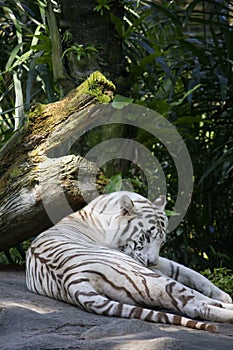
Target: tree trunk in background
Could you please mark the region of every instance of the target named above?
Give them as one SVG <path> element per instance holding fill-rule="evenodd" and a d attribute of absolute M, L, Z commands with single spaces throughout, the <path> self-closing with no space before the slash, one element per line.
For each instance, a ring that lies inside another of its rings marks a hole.
<path fill-rule="evenodd" d="M 117 34 L 115 27 L 111 20 L 110 15 L 111 13 L 123 21 L 124 9 L 120 1 L 113 0 L 110 4 L 110 11 L 104 9 L 102 14 L 99 12 L 93 10 L 99 4 L 94 0 L 69 0 L 71 1 L 61 0 L 62 6 L 62 16 L 59 24 L 63 32 L 67 31 L 72 34 L 72 43 L 75 43 L 84 47 L 92 46 L 98 50 L 97 54 L 90 52 L 90 57 L 82 57 L 79 61 L 74 53 L 71 53 L 66 56 L 69 68 L 69 74 L 76 82 L 77 85 L 91 73 L 96 70 L 100 71 L 116 85 L 117 91 L 123 93 L 122 86 L 125 86 L 124 69 L 124 54 L 121 40 Z"/>
<path fill-rule="evenodd" d="M 63 32 L 68 31 L 72 34 L 72 43 L 69 42 L 68 49 L 73 42 L 84 47 L 92 46 L 98 50 L 97 54 L 90 54 L 90 58 L 81 57 L 79 61 L 74 53 L 70 52 L 64 57 L 68 67 L 68 73 L 77 84 L 81 82 L 93 71 L 98 70 L 111 80 L 116 86 L 117 93 L 127 96 L 129 89 L 130 82 L 127 78 L 125 70 L 125 58 L 121 39 L 118 35 L 114 24 L 111 19 L 111 14 L 115 16 L 123 23 L 124 12 L 124 8 L 119 0 L 114 0 L 109 3 L 110 11 L 104 8 L 102 13 L 93 10 L 99 3 L 95 0 L 70 0 L 72 1 L 61 0 L 62 6 L 62 16 L 59 24 Z M 128 127 L 126 126 L 112 125 L 103 127 L 103 141 L 109 134 L 111 138 L 129 136 Z M 128 170 L 129 163 L 120 159 L 116 159 L 105 168 L 109 176 Z M 95 131 L 89 134 L 89 140 L 95 139 Z M 82 147 L 86 148 L 84 142 Z"/>
<path fill-rule="evenodd" d="M 46 105 L 38 104 L 30 114 L 28 126 L 15 134 L 11 139 L 2 149 L 0 153 L 0 251 L 7 249 L 39 233 L 48 228 L 63 217 L 84 206 L 85 202 L 82 195 L 85 187 L 85 194 L 92 197 L 93 185 L 101 192 L 105 183 L 99 170 L 95 164 L 88 161 L 79 155 L 69 154 L 71 139 L 75 136 L 74 131 L 83 132 L 98 114 L 91 114 L 98 106 L 97 102 L 110 102 L 113 96 L 115 87 L 101 73 L 95 72 L 81 85 L 77 89 L 70 92 L 63 100 Z M 80 170 L 84 176 L 80 179 Z M 81 182 L 84 187 L 79 187 Z"/>

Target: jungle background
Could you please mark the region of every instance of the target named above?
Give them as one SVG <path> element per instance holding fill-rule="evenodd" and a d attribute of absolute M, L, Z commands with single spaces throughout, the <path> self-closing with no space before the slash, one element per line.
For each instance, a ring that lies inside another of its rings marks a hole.
<path fill-rule="evenodd" d="M 170 236 L 161 254 L 200 271 L 231 294 L 233 289 L 232 264 L 233 259 L 232 202 L 233 144 L 232 140 L 233 112 L 232 96 L 233 86 L 232 66 L 233 62 L 233 1 L 188 1 L 76 0 L 68 1 L 25 0 L 15 1 L 0 1 L 0 147 L 4 146 L 19 128 L 27 122 L 27 112 L 36 102 L 49 103 L 60 99 L 73 88 L 81 83 L 94 71 L 99 70 L 116 85 L 116 101 L 121 102 L 132 102 L 154 109 L 165 117 L 175 126 L 185 142 L 192 160 L 194 172 L 194 189 L 190 206 L 182 223 Z M 159 160 L 167 180 L 168 209 L 172 209 L 176 199 L 178 180 L 174 163 L 160 143 L 143 130 L 117 126 L 107 131 L 100 128 L 92 131 L 81 140 L 77 152 L 84 154 L 109 135 L 121 137 L 127 136 L 145 145 Z M 128 164 L 123 159 L 104 165 L 104 172 L 109 182 L 106 188 L 106 192 L 122 189 L 126 178 L 136 192 L 147 195 L 147 184 L 142 172 L 135 164 Z M 23 259 L 14 248 L 1 254 L 1 261 L 11 261 L 22 263 Z M 24 242 L 23 247 L 25 250 L 29 242 Z"/>

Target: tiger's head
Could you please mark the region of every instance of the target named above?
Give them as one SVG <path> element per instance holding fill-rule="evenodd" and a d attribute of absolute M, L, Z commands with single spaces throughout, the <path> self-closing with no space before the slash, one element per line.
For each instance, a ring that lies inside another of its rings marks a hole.
<path fill-rule="evenodd" d="M 152 202 L 138 195 L 138 198 L 134 196 L 133 197 L 123 194 L 119 200 L 121 209 L 121 220 L 123 221 L 127 220 L 127 225 L 122 227 L 123 229 L 119 238 L 118 245 L 119 243 L 118 249 L 132 257 L 143 265 L 146 266 L 157 265 L 159 258 L 160 247 L 166 242 L 166 232 L 168 220 L 164 212 L 164 209 L 166 204 L 166 200 L 165 196 L 161 196 Z"/>
<path fill-rule="evenodd" d="M 132 257 L 145 266 L 156 265 L 159 259 L 159 252 L 166 239 L 167 218 L 164 212 L 164 208 L 166 204 L 166 200 L 165 196 L 161 196 L 152 202 L 138 194 L 133 192 L 123 191 L 120 191 L 100 196 L 91 202 L 85 209 L 85 215 L 81 216 L 89 218 L 91 226 L 95 225 L 95 237 L 97 242 L 110 248 L 119 250 Z M 86 215 L 88 211 L 90 215 Z"/>

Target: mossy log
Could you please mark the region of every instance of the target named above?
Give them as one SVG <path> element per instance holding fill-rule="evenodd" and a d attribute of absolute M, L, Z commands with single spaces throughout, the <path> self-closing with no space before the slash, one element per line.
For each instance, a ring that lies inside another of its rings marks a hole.
<path fill-rule="evenodd" d="M 0 152 L 0 250 L 5 250 L 43 231 L 73 210 L 76 210 L 85 205 L 78 175 L 81 166 L 86 188 L 94 181 L 97 188 L 101 193 L 104 183 L 102 175 L 95 164 L 87 161 L 79 155 L 66 154 L 67 143 L 71 139 L 72 129 L 83 130 L 89 125 L 90 111 L 101 103 L 109 103 L 114 95 L 114 85 L 110 82 L 99 72 L 94 72 L 86 81 L 60 101 L 46 105 L 38 104 L 30 111 L 27 125 L 16 133 Z M 68 204 L 67 208 L 63 208 L 64 196 Z M 49 211 L 52 207 L 53 212 L 52 223 Z"/>

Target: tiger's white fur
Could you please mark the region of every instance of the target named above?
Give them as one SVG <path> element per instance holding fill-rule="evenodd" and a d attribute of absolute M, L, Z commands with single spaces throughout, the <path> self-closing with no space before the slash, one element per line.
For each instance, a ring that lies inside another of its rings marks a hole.
<path fill-rule="evenodd" d="M 193 328 L 212 331 L 216 329 L 215 325 L 194 320 L 178 315 L 154 310 L 158 308 L 178 312 L 192 318 L 199 318 L 212 321 L 233 323 L 233 307 L 230 296 L 215 286 L 204 277 L 194 271 L 167 259 L 159 257 L 159 251 L 166 238 L 167 218 L 164 212 L 166 202 L 164 197 L 160 197 L 154 203 L 135 193 L 122 191 L 106 195 L 99 196 L 83 209 L 63 219 L 53 227 L 39 235 L 33 242 L 27 253 L 26 282 L 28 287 L 31 291 L 76 305 L 94 313 L 127 318 L 138 318 L 143 320 L 181 325 Z"/>

